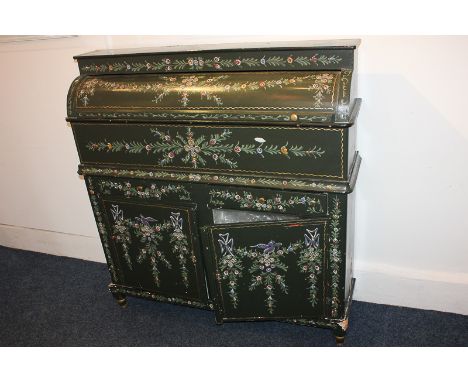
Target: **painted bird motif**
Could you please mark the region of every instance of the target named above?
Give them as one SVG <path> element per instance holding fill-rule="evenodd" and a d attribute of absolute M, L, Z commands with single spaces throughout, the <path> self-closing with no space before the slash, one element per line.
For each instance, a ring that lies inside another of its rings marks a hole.
<path fill-rule="evenodd" d="M 138 217 L 134 218 L 142 224 L 145 225 L 150 225 L 150 223 L 153 223 L 157 221 L 157 220 L 151 217 L 144 217 L 144 216 L 140 214 L 140 217 Z"/>
<path fill-rule="evenodd" d="M 260 243 L 253 246 L 251 246 L 251 248 L 255 248 L 262 249 L 264 254 L 269 254 L 275 251 L 277 249 L 275 248 L 280 248 L 282 245 L 282 243 L 276 243 L 275 241 L 271 240 L 266 244 Z"/>

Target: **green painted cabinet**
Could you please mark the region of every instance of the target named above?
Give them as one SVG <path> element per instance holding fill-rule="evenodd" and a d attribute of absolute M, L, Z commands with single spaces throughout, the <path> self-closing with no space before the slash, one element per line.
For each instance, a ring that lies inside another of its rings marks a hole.
<path fill-rule="evenodd" d="M 68 119 L 72 127 L 80 160 L 79 173 L 84 175 L 111 276 L 110 291 L 122 306 L 128 295 L 213 310 L 218 323 L 247 320 L 278 320 L 333 329 L 339 343 L 347 330 L 354 281 L 352 274 L 354 202 L 354 189 L 361 159 L 355 147 L 355 124 L 361 101 L 354 97 L 353 77 L 358 41 L 338 40 L 326 43 L 278 44 L 274 46 L 207 47 L 113 52 L 100 51 L 77 56 L 80 75 L 71 85 L 67 100 Z"/>

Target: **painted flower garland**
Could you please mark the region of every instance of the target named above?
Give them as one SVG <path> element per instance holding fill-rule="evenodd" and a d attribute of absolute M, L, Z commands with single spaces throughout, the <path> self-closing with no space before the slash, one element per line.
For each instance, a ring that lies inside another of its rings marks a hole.
<path fill-rule="evenodd" d="M 265 302 L 268 312 L 273 315 L 276 304 L 276 296 L 278 287 L 281 293 L 288 294 L 288 289 L 285 278 L 288 267 L 284 262 L 285 256 L 299 254 L 297 263 L 302 273 L 306 273 L 309 293 L 308 300 L 314 307 L 318 302 L 318 276 L 322 270 L 322 252 L 319 246 L 319 236 L 318 227 L 314 230 L 306 229 L 304 240 L 285 246 L 281 243 L 271 240 L 267 243 L 261 243 L 248 247 L 234 247 L 234 242 L 229 233 L 219 234 L 218 238 L 221 254 L 219 262 L 220 280 L 227 282 L 227 290 L 233 307 L 237 309 L 239 302 L 237 288 L 244 269 L 244 259 L 250 260 L 250 265 L 248 269 L 250 276 L 249 290 L 253 290 L 259 287 L 263 287 L 266 295 Z"/>
<path fill-rule="evenodd" d="M 207 137 L 203 135 L 196 137 L 191 128 L 187 128 L 185 137 L 179 134 L 172 135 L 169 131 L 163 132 L 156 128 L 150 130 L 159 140 L 155 142 L 139 141 L 108 141 L 88 142 L 86 148 L 91 151 L 114 153 L 121 152 L 128 154 L 158 154 L 160 158 L 157 163 L 161 166 L 166 166 L 174 161 L 174 159 L 180 157 L 183 163 L 190 163 L 193 168 L 204 167 L 208 160 L 223 164 L 231 168 L 239 167 L 234 158 L 244 155 L 254 155 L 263 159 L 267 156 L 281 156 L 286 158 L 307 156 L 316 159 L 325 154 L 325 150 L 317 146 L 307 149 L 299 145 L 290 146 L 287 141 L 284 145 L 267 145 L 265 140 L 259 138 L 256 144 L 229 143 L 232 133 L 230 129 L 225 129 L 220 133 L 215 133 Z"/>
<path fill-rule="evenodd" d="M 319 72 L 311 74 L 285 76 L 272 79 L 251 80 L 239 81 L 237 76 L 233 81 L 230 74 L 218 75 L 211 75 L 201 74 L 195 75 L 159 76 L 154 80 L 146 82 L 118 81 L 97 77 L 86 79 L 81 85 L 77 95 L 78 99 L 84 107 L 92 104 L 92 99 L 97 88 L 109 91 L 122 91 L 149 94 L 153 97 L 151 102 L 155 104 L 161 104 L 166 97 L 171 94 L 177 94 L 182 107 L 188 107 L 192 94 L 199 94 L 202 100 L 219 107 L 223 105 L 222 94 L 261 90 L 266 91 L 277 88 L 302 87 L 313 94 L 313 107 L 318 109 L 322 108 L 326 96 L 332 94 L 337 76 L 336 72 Z"/>
<path fill-rule="evenodd" d="M 183 220 L 178 213 L 171 212 L 170 221 L 160 223 L 154 218 L 141 215 L 132 219 L 123 217 L 123 212 L 118 205 L 112 205 L 111 211 L 114 221 L 112 229 L 113 234 L 112 239 L 119 244 L 129 269 L 133 269 L 132 259 L 130 255 L 130 246 L 132 243 L 132 236 L 136 237 L 139 248 L 136 260 L 139 264 L 146 260 L 150 262 L 154 282 L 159 287 L 161 282 L 160 277 L 160 266 L 162 265 L 168 269 L 172 269 L 172 264 L 163 252 L 159 250 L 160 243 L 163 239 L 163 232 L 169 232 L 169 241 L 172 247 L 172 251 L 177 257 L 179 263 L 183 283 L 186 288 L 189 286 L 188 273 L 186 262 L 191 253 L 186 235 L 182 230 Z M 196 259 L 193 254 L 190 258 L 195 266 Z"/>
<path fill-rule="evenodd" d="M 330 256 L 330 267 L 332 272 L 331 277 L 331 315 L 333 318 L 337 317 L 340 302 L 339 297 L 339 287 L 341 255 L 340 244 L 340 222 L 341 214 L 340 205 L 338 197 L 333 198 L 333 208 L 331 212 L 330 229 L 330 248 L 329 252 Z"/>
<path fill-rule="evenodd" d="M 272 55 L 265 55 L 261 58 L 248 56 L 244 57 L 230 58 L 213 55 L 207 56 L 190 56 L 184 59 L 178 58 L 164 57 L 157 61 L 117 61 L 102 63 L 93 63 L 86 65 L 80 66 L 81 71 L 88 73 L 125 72 L 137 73 L 143 71 L 164 71 L 169 72 L 181 70 L 197 71 L 209 68 L 220 70 L 229 68 L 248 69 L 253 69 L 273 67 L 314 67 L 340 63 L 343 59 L 337 55 L 314 54 L 309 56 L 301 55 L 295 56 L 290 54 L 286 56 Z"/>
<path fill-rule="evenodd" d="M 323 213 L 324 211 L 319 198 L 308 196 L 295 196 L 285 199 L 281 195 L 277 195 L 273 198 L 255 197 L 249 191 L 243 191 L 242 193 L 234 191 L 216 190 L 209 190 L 210 202 L 213 206 L 222 207 L 225 201 L 229 201 L 237 203 L 240 208 L 244 208 L 255 209 L 261 211 L 274 211 L 287 212 L 289 207 L 301 205 L 306 207 L 307 212 L 312 213 Z"/>
<path fill-rule="evenodd" d="M 306 274 L 308 283 L 309 295 L 308 299 L 312 306 L 317 306 L 318 300 L 317 275 L 322 272 L 322 251 L 319 247 L 319 239 L 318 227 L 314 231 L 306 229 L 306 233 L 304 236 L 305 246 L 299 245 L 300 247 L 298 264 L 301 272 Z"/>
<path fill-rule="evenodd" d="M 108 195 L 111 194 L 111 190 L 115 190 L 121 192 L 126 197 L 138 197 L 142 199 L 154 198 L 158 200 L 173 193 L 179 196 L 179 200 L 191 200 L 191 196 L 184 186 L 179 184 L 175 185 L 170 184 L 168 185 L 159 185 L 155 184 L 147 185 L 133 185 L 130 181 L 106 180 L 100 180 L 99 185 L 101 192 Z"/>

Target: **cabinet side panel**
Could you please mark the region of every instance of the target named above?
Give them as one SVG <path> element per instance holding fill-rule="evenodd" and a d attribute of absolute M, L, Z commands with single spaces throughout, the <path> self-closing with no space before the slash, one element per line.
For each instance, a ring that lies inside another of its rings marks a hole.
<path fill-rule="evenodd" d="M 346 268 L 345 291 L 345 301 L 347 300 L 349 295 L 351 283 L 353 276 L 353 270 L 354 248 L 354 237 L 355 215 L 355 192 L 348 194 L 347 201 L 347 221 L 346 244 Z"/>
<path fill-rule="evenodd" d="M 353 162 L 355 154 L 356 154 L 356 126 L 354 123 L 352 126 L 348 128 L 346 132 L 347 138 L 347 162 L 348 180 L 354 162 Z"/>

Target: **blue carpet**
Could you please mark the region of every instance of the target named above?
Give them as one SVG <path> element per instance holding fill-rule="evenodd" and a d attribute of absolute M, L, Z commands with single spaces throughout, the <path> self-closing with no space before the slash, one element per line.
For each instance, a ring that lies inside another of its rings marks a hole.
<path fill-rule="evenodd" d="M 13 249 L 0 246 L 0 346 L 336 346 L 330 330 L 299 326 L 278 322 L 234 323 L 216 325 L 213 312 L 133 298 L 129 298 L 129 306 L 125 309 L 120 308 L 107 290 L 109 279 L 107 268 L 104 264 Z M 350 325 L 346 339 L 346 346 L 466 346 L 468 342 L 468 316 L 353 301 L 351 312 Z"/>

